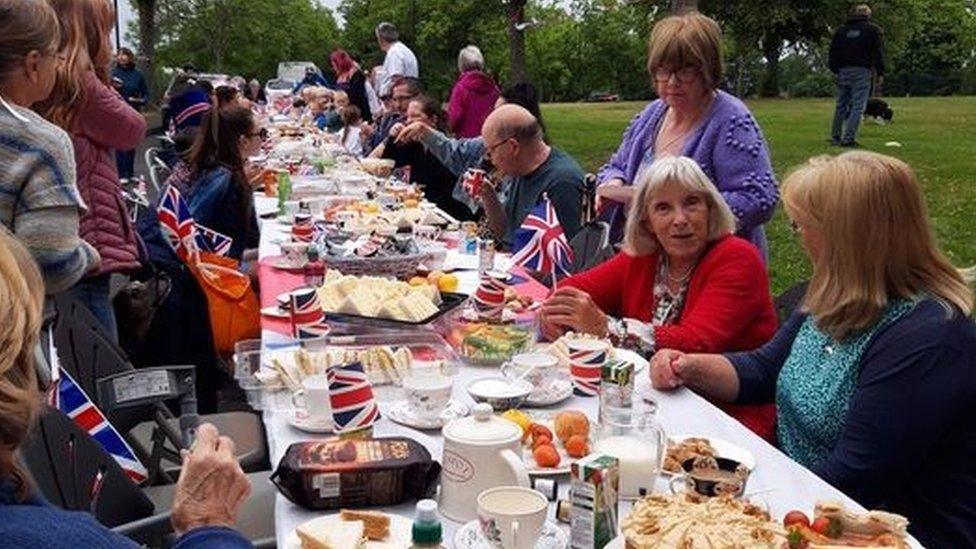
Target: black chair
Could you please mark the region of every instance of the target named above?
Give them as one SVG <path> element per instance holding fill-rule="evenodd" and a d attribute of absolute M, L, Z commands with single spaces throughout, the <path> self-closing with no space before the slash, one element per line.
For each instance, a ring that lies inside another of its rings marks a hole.
<path fill-rule="evenodd" d="M 613 248 L 609 243 L 609 225 L 602 221 L 591 221 L 582 227 L 569 243 L 573 253 L 573 260 L 571 270 L 573 274 L 585 271 L 610 259 L 615 253 Z"/>
<path fill-rule="evenodd" d="M 32 432 L 20 446 L 18 458 L 28 474 L 32 487 L 54 506 L 68 510 L 89 512 L 100 523 L 138 543 L 151 547 L 168 547 L 174 540 L 169 509 L 172 503 L 173 485 L 153 486 L 140 489 L 123 471 L 116 461 L 93 439 L 70 418 L 59 410 L 45 406 Z M 261 548 L 275 548 L 273 512 L 275 492 L 268 472 L 248 474 L 252 487 L 252 495 L 239 513 L 236 528 Z"/>
<path fill-rule="evenodd" d="M 809 283 L 809 281 L 802 281 L 795 284 L 774 298 L 774 302 L 779 318 L 781 324 L 785 322 L 795 311 L 800 304 L 806 294 Z"/>
<path fill-rule="evenodd" d="M 170 398 L 154 398 L 121 404 L 113 395 L 125 387 L 112 386 L 112 390 L 100 389 L 100 383 L 124 375 L 144 371 L 184 370 L 188 366 L 167 366 L 137 370 L 111 340 L 100 323 L 83 304 L 64 296 L 55 298 L 58 313 L 54 331 L 54 338 L 61 366 L 70 373 L 123 436 L 149 468 L 152 481 L 171 481 L 178 473 L 181 462 L 179 451 L 184 445 L 180 421 L 164 403 Z M 250 412 L 227 412 L 202 416 L 203 420 L 214 424 L 220 432 L 234 440 L 238 459 L 246 472 L 270 469 L 263 425 L 257 414 Z"/>

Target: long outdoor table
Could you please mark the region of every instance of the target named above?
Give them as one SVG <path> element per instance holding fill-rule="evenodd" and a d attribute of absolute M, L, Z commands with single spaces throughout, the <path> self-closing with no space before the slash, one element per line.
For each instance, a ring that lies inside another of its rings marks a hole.
<path fill-rule="evenodd" d="M 702 435 L 729 441 L 751 452 L 757 460 L 757 466 L 750 476 L 747 493 L 757 493 L 756 499 L 766 502 L 773 519 L 779 519 L 790 510 L 797 509 L 809 514 L 818 500 L 838 500 L 851 510 L 862 511 L 861 506 L 765 441 L 710 403 L 687 389 L 664 393 L 651 388 L 646 369 L 637 377 L 636 394 L 651 398 L 658 404 L 657 419 L 668 435 Z M 304 433 L 289 425 L 286 410 L 266 409 L 263 413 L 272 466 L 276 466 L 288 446 L 295 442 L 327 437 Z M 285 541 L 301 522 L 329 513 L 306 511 L 277 494 L 275 507 L 275 524 L 279 547 L 286 548 Z M 384 417 L 373 427 L 376 436 L 404 436 L 412 438 L 425 446 L 436 461 L 440 461 L 444 439 L 438 431 L 420 431 L 397 424 Z M 452 397 L 470 406 L 475 405 L 465 389 L 471 381 L 498 372 L 491 368 L 460 365 L 455 377 Z M 273 242 L 287 236 L 286 228 L 273 220 L 262 222 L 260 257 L 278 255 L 278 247 Z M 597 418 L 598 399 L 574 396 L 559 405 L 545 410 L 578 409 L 593 419 Z M 282 288 L 268 277 L 288 276 L 281 271 L 261 269 L 262 305 L 273 303 L 275 296 L 264 288 Z M 288 340 L 273 321 L 266 319 L 262 336 L 268 346 Z M 471 292 L 477 284 L 477 272 L 460 272 L 461 292 Z M 453 536 L 461 524 L 442 518 L 444 526 L 444 545 L 454 547 Z M 386 512 L 412 518 L 414 503 L 381 509 Z M 560 498 L 566 499 L 569 482 L 568 476 L 558 477 Z M 260 196 L 255 209 L 260 213 L 273 208 L 272 202 Z M 386 413 L 393 402 L 380 400 L 381 414 Z M 620 508 L 621 517 L 629 510 L 629 504 L 623 503 Z M 554 503 L 548 517 L 554 521 Z M 295 284 L 301 284 L 300 277 L 292 276 Z M 914 547 L 921 546 L 912 540 Z"/>

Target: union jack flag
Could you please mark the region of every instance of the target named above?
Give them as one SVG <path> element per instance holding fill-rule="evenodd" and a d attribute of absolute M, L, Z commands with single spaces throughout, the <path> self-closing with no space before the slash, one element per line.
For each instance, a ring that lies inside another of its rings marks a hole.
<path fill-rule="evenodd" d="M 294 291 L 290 294 L 291 302 L 290 317 L 293 335 L 297 339 L 308 339 L 320 337 L 325 335 L 331 330 L 325 322 L 325 315 L 320 303 L 317 292 L 313 287 Z"/>
<path fill-rule="evenodd" d="M 130 479 L 139 484 L 148 478 L 147 470 L 120 434 L 109 422 L 84 391 L 66 371 L 62 369 L 56 382 L 56 389 L 50 393 L 50 404 L 66 414 L 80 427 L 84 430 L 111 455 Z"/>
<path fill-rule="evenodd" d="M 380 413 L 372 391 L 371 385 L 364 371 L 362 363 L 358 361 L 342 365 L 336 365 L 329 369 L 327 374 L 330 388 L 330 400 L 336 431 L 338 433 L 369 427 L 379 419 Z"/>
<path fill-rule="evenodd" d="M 197 254 L 198 248 L 198 241 L 195 222 L 185 201 L 178 190 L 170 184 L 161 198 L 157 211 L 157 216 L 162 230 L 177 254 L 184 261 Z"/>
<path fill-rule="evenodd" d="M 197 224 L 196 243 L 197 247 L 202 251 L 213 253 L 222 256 L 226 256 L 233 244 L 233 238 L 203 226 Z"/>
<path fill-rule="evenodd" d="M 514 235 L 512 260 L 514 264 L 540 272 L 553 274 L 553 279 L 570 274 L 569 270 L 572 260 L 572 252 L 552 204 L 546 195 L 530 212 Z"/>

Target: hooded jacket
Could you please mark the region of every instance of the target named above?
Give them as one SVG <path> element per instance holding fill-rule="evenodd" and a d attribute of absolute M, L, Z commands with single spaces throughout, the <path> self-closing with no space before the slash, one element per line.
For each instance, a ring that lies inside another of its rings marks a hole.
<path fill-rule="evenodd" d="M 837 73 L 841 68 L 854 66 L 867 68 L 876 72 L 878 76 L 882 76 L 885 71 L 884 57 L 885 53 L 883 31 L 866 16 L 856 16 L 851 18 L 834 33 L 830 49 L 828 64 L 831 71 Z"/>
<path fill-rule="evenodd" d="M 455 137 L 463 138 L 480 136 L 482 126 L 485 120 L 494 107 L 500 93 L 499 88 L 489 76 L 480 71 L 467 71 L 461 74 L 452 91 L 448 109 L 448 118 L 449 128 Z"/>

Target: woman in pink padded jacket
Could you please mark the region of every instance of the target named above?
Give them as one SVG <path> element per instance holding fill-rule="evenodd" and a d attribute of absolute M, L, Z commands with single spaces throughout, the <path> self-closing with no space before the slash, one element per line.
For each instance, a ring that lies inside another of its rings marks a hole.
<path fill-rule="evenodd" d="M 74 146 L 77 171 L 77 187 L 89 210 L 80 219 L 80 235 L 101 254 L 101 269 L 83 280 L 67 292 L 86 305 L 115 338 L 117 333 L 109 292 L 110 273 L 132 271 L 140 266 L 139 242 L 121 195 L 121 187 L 114 159 L 114 150 L 134 150 L 145 136 L 146 123 L 142 115 L 130 107 L 109 84 L 112 49 L 110 38 L 115 19 L 113 7 L 108 0 L 48 0 L 58 15 L 61 28 L 61 45 L 66 57 L 59 67 L 54 90 L 47 100 L 35 109 L 46 118 L 69 132 Z"/>

